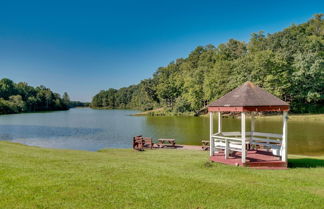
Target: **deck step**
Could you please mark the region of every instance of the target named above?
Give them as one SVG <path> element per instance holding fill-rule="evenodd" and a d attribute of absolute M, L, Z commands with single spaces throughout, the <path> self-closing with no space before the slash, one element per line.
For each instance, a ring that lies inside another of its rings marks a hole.
<path fill-rule="evenodd" d="M 268 162 L 249 162 L 245 163 L 245 166 L 250 167 L 287 167 L 287 163 L 285 162 L 279 161 L 275 161 L 271 162 L 267 161 Z"/>
<path fill-rule="evenodd" d="M 260 167 L 248 167 L 251 169 L 255 169 L 270 170 L 285 170 L 289 168 L 285 167 L 274 167 L 262 166 Z"/>

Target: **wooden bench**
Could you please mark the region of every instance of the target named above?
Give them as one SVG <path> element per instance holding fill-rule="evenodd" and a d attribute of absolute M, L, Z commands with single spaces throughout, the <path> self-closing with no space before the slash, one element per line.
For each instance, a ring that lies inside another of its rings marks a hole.
<path fill-rule="evenodd" d="M 148 147 L 152 149 L 154 144 L 152 138 L 150 137 L 143 137 L 140 135 L 141 136 L 137 136 L 133 137 L 133 149 L 134 149 L 138 150 L 143 151 L 145 147 Z"/>
<path fill-rule="evenodd" d="M 144 150 L 144 146 L 145 142 L 142 136 L 136 136 L 134 137 L 133 138 L 133 149 L 137 150 L 142 151 Z"/>
<path fill-rule="evenodd" d="M 158 139 L 158 143 L 157 144 L 159 148 L 169 147 L 173 147 L 176 148 L 176 144 L 175 139 Z"/>
<path fill-rule="evenodd" d="M 150 147 L 148 148 L 152 149 L 154 144 L 153 142 L 153 139 L 150 137 L 143 137 L 144 143 L 144 147 Z"/>

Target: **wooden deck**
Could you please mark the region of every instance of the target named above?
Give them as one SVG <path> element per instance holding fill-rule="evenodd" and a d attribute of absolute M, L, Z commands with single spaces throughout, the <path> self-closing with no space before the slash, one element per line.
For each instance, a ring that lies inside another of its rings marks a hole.
<path fill-rule="evenodd" d="M 251 150 L 247 152 L 246 164 L 245 162 L 244 165 L 241 161 L 241 154 L 240 152 L 236 152 L 231 155 L 228 159 L 225 159 L 224 154 L 223 152 L 215 153 L 215 155 L 210 157 L 211 161 L 230 165 L 241 166 L 256 168 L 263 169 L 287 169 L 287 163 L 281 161 L 279 157 L 275 156 L 273 156 L 271 152 L 268 152 L 264 150 Z"/>

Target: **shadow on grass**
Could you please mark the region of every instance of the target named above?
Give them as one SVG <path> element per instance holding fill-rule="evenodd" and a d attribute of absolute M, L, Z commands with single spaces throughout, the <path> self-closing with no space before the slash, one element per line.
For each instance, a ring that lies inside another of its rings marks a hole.
<path fill-rule="evenodd" d="M 288 167 L 291 168 L 313 168 L 324 167 L 324 160 L 322 159 L 304 158 L 300 158 L 302 159 L 289 159 L 288 162 Z"/>

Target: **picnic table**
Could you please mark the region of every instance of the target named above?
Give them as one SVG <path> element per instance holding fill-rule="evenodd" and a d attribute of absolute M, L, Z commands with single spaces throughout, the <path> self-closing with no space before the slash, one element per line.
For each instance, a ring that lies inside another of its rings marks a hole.
<path fill-rule="evenodd" d="M 205 150 L 203 151 L 209 150 L 210 145 L 210 141 L 208 140 L 203 140 L 201 141 L 202 143 L 202 150 Z"/>
<path fill-rule="evenodd" d="M 174 147 L 175 149 L 176 145 L 175 139 L 158 139 L 158 147 L 162 148 L 165 147 Z"/>

